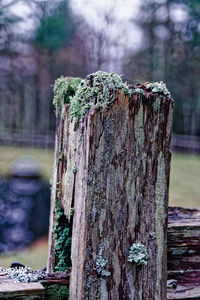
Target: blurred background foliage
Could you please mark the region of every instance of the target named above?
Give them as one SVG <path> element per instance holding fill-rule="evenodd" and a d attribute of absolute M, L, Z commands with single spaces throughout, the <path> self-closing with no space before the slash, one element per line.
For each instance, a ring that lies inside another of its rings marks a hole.
<path fill-rule="evenodd" d="M 70 13 L 68 3 L 67 1 L 61 1 L 57 6 L 53 12 L 51 10 L 48 14 L 43 8 L 43 13 L 40 20 L 41 24 L 36 30 L 35 41 L 36 45 L 40 46 L 40 47 L 48 49 L 50 51 L 54 51 L 61 47 L 67 45 L 70 40 L 73 36 L 75 32 L 74 26 L 76 26 L 72 16 Z"/>
<path fill-rule="evenodd" d="M 175 0 L 161 1 L 145 0 L 141 6 L 141 12 L 138 21 L 143 30 L 144 38 L 144 42 L 139 52 L 135 55 L 128 57 L 128 66 L 129 77 L 134 77 L 139 76 L 143 80 L 158 81 L 162 78 L 166 82 L 175 100 L 174 125 L 173 129 L 175 133 L 191 135 L 200 135 L 200 83 L 199 79 L 200 71 L 200 2 L 195 0 Z"/>
<path fill-rule="evenodd" d="M 61 75 L 83 77 L 90 73 L 101 69 L 108 72 L 116 72 L 123 74 L 123 78 L 131 83 L 150 81 L 165 81 L 175 101 L 175 107 L 173 127 L 173 149 L 199 154 L 200 150 L 200 40 L 200 2 L 195 0 L 121 0 L 111 1 L 65 0 L 29 0 L 0 0 L 0 143 L 6 147 L 1 147 L 0 168 L 0 174 L 6 174 L 9 162 L 21 154 L 31 153 L 43 163 L 43 173 L 46 179 L 51 175 L 53 162 L 53 150 L 34 150 L 34 148 L 53 149 L 54 141 L 55 123 L 54 108 L 52 104 L 52 92 L 55 79 Z M 181 199 L 185 206 L 187 201 L 182 198 L 188 193 L 182 193 L 190 179 L 181 180 L 183 171 L 180 158 L 177 153 L 174 157 L 172 165 L 172 175 L 170 197 L 170 203 L 181 205 Z M 199 156 L 191 156 L 187 165 L 189 170 L 199 163 Z M 194 204 L 198 205 L 197 186 L 192 197 Z M 19 148 L 26 146 L 30 149 Z M 194 177 L 199 178 L 196 172 Z"/>
<path fill-rule="evenodd" d="M 52 103 L 52 86 L 56 78 L 61 75 L 85 77 L 89 73 L 94 72 L 99 69 L 110 72 L 114 71 L 123 74 L 125 79 L 132 83 L 144 81 L 165 81 L 175 101 L 174 125 L 173 130 L 176 134 L 194 136 L 194 142 L 199 143 L 200 127 L 200 83 L 199 79 L 200 67 L 200 2 L 195 0 L 160 0 L 108 1 L 102 1 L 102 5 L 97 5 L 96 1 L 60 0 L 53 1 L 43 0 L 0 0 L 0 7 L 0 141 L 5 144 L 14 143 L 21 145 L 49 147 L 53 145 L 54 137 L 55 121 Z"/>
<path fill-rule="evenodd" d="M 42 173 L 44 178 L 49 180 L 53 169 L 53 153 L 55 126 L 54 108 L 52 104 L 54 80 L 62 75 L 66 76 L 83 77 L 100 69 L 104 71 L 122 73 L 124 79 L 131 83 L 164 80 L 175 101 L 175 107 L 173 127 L 173 150 L 186 151 L 190 154 L 173 153 L 170 183 L 170 205 L 176 205 L 188 207 L 199 206 L 199 197 L 200 157 L 190 153 L 200 154 L 200 24 L 200 1 L 194 0 L 112 0 L 108 1 L 76 0 L 0 0 L 0 155 L 0 176 L 8 174 L 9 165 L 11 161 L 21 155 L 28 154 L 37 158 L 42 163 Z M 46 262 L 47 250 L 47 239 L 42 239 L 40 243 L 35 245 L 27 252 L 0 258 L 0 265 L 7 266 L 14 260 L 19 260 L 25 264 L 37 267 L 44 266 Z M 37 259 L 38 265 L 34 265 Z"/>

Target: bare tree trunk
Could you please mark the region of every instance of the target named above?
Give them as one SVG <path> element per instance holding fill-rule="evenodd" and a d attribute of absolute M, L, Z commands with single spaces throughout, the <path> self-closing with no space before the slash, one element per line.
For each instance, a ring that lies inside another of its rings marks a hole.
<path fill-rule="evenodd" d="M 56 270 L 62 271 L 62 265 L 59 261 L 63 257 L 58 248 L 56 239 L 61 239 L 62 233 L 55 235 L 55 227 L 68 228 L 72 235 L 71 258 L 70 299 L 111 299 L 115 300 L 142 299 L 166 299 L 166 278 L 167 274 L 166 251 L 167 216 L 170 161 L 170 148 L 172 117 L 172 100 L 153 93 L 148 99 L 140 94 L 135 94 L 132 98 L 126 97 L 120 89 L 116 94 L 115 103 L 108 109 L 102 108 L 98 110 L 93 107 L 81 122 L 69 122 L 69 107 L 64 104 L 57 111 L 56 156 L 54 174 L 50 234 L 50 243 L 48 263 L 48 272 Z M 70 264 L 65 256 L 66 267 Z"/>

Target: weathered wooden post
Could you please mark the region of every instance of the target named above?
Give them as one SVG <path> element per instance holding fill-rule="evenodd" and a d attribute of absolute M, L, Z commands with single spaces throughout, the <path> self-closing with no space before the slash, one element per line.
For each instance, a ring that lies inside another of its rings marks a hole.
<path fill-rule="evenodd" d="M 151 83 L 139 84 L 134 87 L 122 82 L 121 78 L 116 74 L 109 74 L 100 71 L 90 75 L 84 80 L 68 78 L 61 78 L 56 81 L 54 101 L 56 105 L 57 124 L 55 164 L 52 191 L 52 200 L 49 242 L 48 272 L 65 271 L 71 266 L 70 285 L 70 300 L 95 299 L 159 299 L 166 299 L 166 278 L 167 274 L 166 255 L 167 214 L 170 161 L 170 148 L 173 102 L 168 91 L 163 83 Z"/>

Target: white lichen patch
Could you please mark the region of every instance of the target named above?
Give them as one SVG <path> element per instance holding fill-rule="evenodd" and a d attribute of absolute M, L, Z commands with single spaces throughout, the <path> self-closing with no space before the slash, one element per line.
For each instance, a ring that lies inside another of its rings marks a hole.
<path fill-rule="evenodd" d="M 111 273 L 110 272 L 105 270 L 106 267 L 108 263 L 108 260 L 107 259 L 103 259 L 102 255 L 100 254 L 97 256 L 95 269 L 98 274 L 101 278 L 103 277 L 107 277 L 111 275 Z"/>
<path fill-rule="evenodd" d="M 75 175 L 77 172 L 77 166 L 75 164 L 72 169 L 72 171 Z"/>
<path fill-rule="evenodd" d="M 153 91 L 151 92 L 159 93 L 163 93 L 164 95 L 165 96 L 169 98 L 171 98 L 171 95 L 167 88 L 165 83 L 162 81 L 158 82 L 148 83 L 146 86 L 147 89 L 151 89 Z"/>
<path fill-rule="evenodd" d="M 147 265 L 147 263 L 149 256 L 147 252 L 146 246 L 140 243 L 134 243 L 131 247 L 129 252 L 128 261 L 137 265 Z"/>
<path fill-rule="evenodd" d="M 140 94 L 145 95 L 144 90 L 140 88 L 136 88 L 135 90 L 134 88 L 134 93 L 136 93 Z"/>
<path fill-rule="evenodd" d="M 156 236 L 155 232 L 150 232 L 149 234 L 151 239 L 153 240 L 157 237 Z"/>
<path fill-rule="evenodd" d="M 40 280 L 45 278 L 46 274 L 47 273 L 42 270 L 34 270 L 26 266 L 25 267 L 15 268 L 1 268 L 0 270 L 1 274 L 2 272 L 7 275 L 8 275 L 10 279 L 11 279 L 15 282 L 21 282 L 25 283 L 32 282 L 36 282 Z"/>

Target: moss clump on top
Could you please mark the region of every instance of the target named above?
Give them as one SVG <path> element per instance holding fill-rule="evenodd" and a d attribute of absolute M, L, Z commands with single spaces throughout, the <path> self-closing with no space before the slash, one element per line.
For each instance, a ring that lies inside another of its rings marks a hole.
<path fill-rule="evenodd" d="M 56 80 L 54 87 L 54 96 L 53 101 L 54 105 L 61 105 L 64 97 L 64 103 L 70 104 L 69 113 L 70 121 L 77 117 L 78 118 L 83 118 L 88 110 L 89 110 L 93 104 L 96 108 L 100 108 L 105 105 L 109 107 L 114 103 L 116 96 L 116 92 L 121 89 L 123 90 L 124 94 L 130 95 L 138 93 L 148 98 L 149 90 L 154 93 L 158 93 L 162 94 L 166 97 L 171 98 L 171 95 L 167 88 L 165 83 L 161 81 L 161 82 L 138 84 L 135 86 L 131 86 L 126 83 L 128 82 L 123 82 L 121 76 L 115 73 L 108 73 L 101 71 L 96 71 L 98 72 L 89 75 L 83 80 L 79 78 L 62 77 Z"/>
<path fill-rule="evenodd" d="M 114 102 L 115 98 L 115 94 L 118 89 L 123 89 L 124 93 L 130 95 L 129 87 L 127 83 L 123 83 L 121 76 L 115 73 L 108 73 L 101 71 L 96 71 L 98 72 L 88 75 L 80 84 L 75 95 L 71 100 L 70 111 L 69 110 L 70 116 L 70 120 L 73 120 L 74 117 L 83 117 L 87 111 L 91 108 L 92 104 L 93 104 L 98 108 L 102 107 L 105 103 L 109 106 Z"/>
<path fill-rule="evenodd" d="M 75 78 L 65 77 L 61 76 L 60 78 L 56 80 L 54 87 L 54 92 L 53 105 L 61 105 L 64 97 L 64 103 L 70 104 L 70 120 L 72 121 L 74 117 L 83 117 L 93 104 L 98 108 L 102 107 L 104 103 L 105 104 L 110 105 L 114 102 L 115 98 L 115 94 L 117 90 L 122 89 L 125 94 L 131 94 L 128 84 L 123 82 L 120 75 L 113 73 L 108 73 L 101 71 L 96 72 L 87 76 L 85 80 L 81 80 L 80 78 Z"/>
<path fill-rule="evenodd" d="M 77 78 L 65 77 L 62 76 L 56 80 L 54 86 L 54 93 L 53 104 L 56 105 L 61 105 L 62 101 L 63 97 L 64 99 L 64 103 L 70 103 L 72 97 L 75 95 L 77 88 L 79 85 L 82 79 L 81 78 Z"/>

